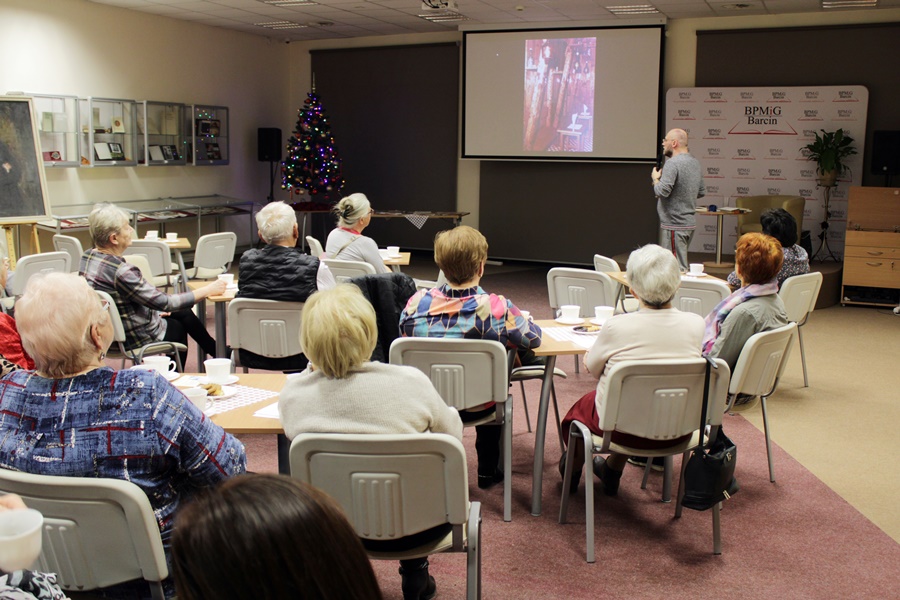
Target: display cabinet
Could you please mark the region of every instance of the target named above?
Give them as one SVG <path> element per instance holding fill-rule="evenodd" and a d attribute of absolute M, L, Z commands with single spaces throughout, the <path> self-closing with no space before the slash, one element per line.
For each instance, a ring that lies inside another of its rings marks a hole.
<path fill-rule="evenodd" d="M 185 130 L 185 104 L 150 101 L 141 101 L 135 104 L 135 119 L 138 136 L 136 160 L 138 164 L 150 166 L 185 165 L 190 151 L 190 145 Z"/>
<path fill-rule="evenodd" d="M 82 163 L 93 167 L 106 166 L 136 166 L 137 131 L 135 125 L 136 101 L 132 100 L 89 97 L 85 99 L 79 99 L 80 116 Z"/>
<path fill-rule="evenodd" d="M 45 167 L 74 167 L 81 165 L 78 134 L 79 126 L 78 98 L 74 96 L 50 95 L 25 93 L 32 98 L 35 113 L 38 124 L 40 149 Z"/>
<path fill-rule="evenodd" d="M 229 161 L 229 116 L 227 107 L 202 105 L 193 105 L 189 126 L 192 132 L 193 152 L 193 164 L 198 166 L 209 165 L 227 165 Z"/>

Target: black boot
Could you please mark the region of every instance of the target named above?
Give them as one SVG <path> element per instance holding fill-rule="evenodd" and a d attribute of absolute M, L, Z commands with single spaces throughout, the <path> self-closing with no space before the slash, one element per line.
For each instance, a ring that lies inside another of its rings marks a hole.
<path fill-rule="evenodd" d="M 572 480 L 571 478 L 569 493 L 573 494 L 577 492 L 579 481 L 581 477 L 582 465 L 573 465 Z M 561 478 L 564 479 L 565 473 L 565 464 L 567 455 L 565 452 L 561 457 L 558 468 Z"/>
<path fill-rule="evenodd" d="M 603 458 L 599 456 L 593 457 L 593 471 L 596 476 L 601 479 L 604 493 L 609 496 L 616 496 L 618 491 L 620 480 L 622 473 L 611 468 Z"/>
<path fill-rule="evenodd" d="M 427 559 L 422 559 L 404 560 L 400 561 L 401 566 L 399 570 L 402 580 L 402 591 L 404 600 L 430 600 L 436 596 L 436 584 L 434 578 L 429 575 L 428 569 L 429 564 Z"/>

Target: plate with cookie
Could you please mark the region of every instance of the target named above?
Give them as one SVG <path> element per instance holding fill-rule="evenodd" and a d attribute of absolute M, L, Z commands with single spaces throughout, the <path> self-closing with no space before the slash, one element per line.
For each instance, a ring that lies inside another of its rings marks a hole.
<path fill-rule="evenodd" d="M 221 400 L 233 397 L 238 392 L 237 388 L 213 383 L 204 383 L 197 386 L 206 390 L 209 398 L 213 400 Z"/>

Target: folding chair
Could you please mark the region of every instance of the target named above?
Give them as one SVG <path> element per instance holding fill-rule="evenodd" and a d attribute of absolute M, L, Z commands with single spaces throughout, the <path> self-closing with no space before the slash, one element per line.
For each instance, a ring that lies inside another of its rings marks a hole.
<path fill-rule="evenodd" d="M 79 270 L 81 257 L 84 251 L 80 240 L 76 237 L 59 234 L 55 234 L 53 237 L 54 250 L 68 252 L 71 258 L 70 267 L 71 272 L 78 272 Z"/>
<path fill-rule="evenodd" d="M 797 323 L 797 336 L 799 341 L 804 381 L 804 387 L 809 387 L 805 351 L 802 336 L 802 327 L 807 321 L 809 316 L 814 310 L 823 280 L 822 272 L 814 272 L 805 274 L 793 276 L 786 279 L 782 285 L 779 295 L 784 303 L 788 319 L 793 322 Z"/>
<path fill-rule="evenodd" d="M 285 358 L 303 353 L 300 343 L 301 316 L 304 303 L 244 298 L 236 298 L 228 305 L 228 321 L 229 337 L 233 353 L 232 357 L 235 367 L 242 367 L 244 373 L 248 372 L 248 368 L 241 364 L 241 351 L 251 352 L 266 358 Z"/>
<path fill-rule="evenodd" d="M 672 302 L 674 307 L 684 312 L 691 312 L 706 317 L 718 304 L 732 293 L 730 287 L 723 281 L 716 279 L 696 279 L 683 277 L 680 286 L 676 292 Z"/>
<path fill-rule="evenodd" d="M 166 341 L 156 341 L 132 350 L 125 349 L 126 333 L 115 302 L 111 295 L 103 291 L 95 290 L 99 297 L 109 303 L 108 309 L 113 328 L 113 340 L 116 346 L 115 351 L 111 345 L 107 356 L 111 358 L 121 358 L 121 368 L 125 367 L 126 358 L 137 364 L 141 363 L 144 355 L 160 354 L 173 355 L 179 373 L 184 371 L 179 352 L 187 352 L 187 346 L 181 343 Z"/>
<path fill-rule="evenodd" d="M 335 278 L 338 283 L 345 283 L 355 277 L 371 274 L 376 274 L 376 270 L 371 264 L 361 261 L 356 261 L 332 259 L 321 259 L 332 272 Z"/>

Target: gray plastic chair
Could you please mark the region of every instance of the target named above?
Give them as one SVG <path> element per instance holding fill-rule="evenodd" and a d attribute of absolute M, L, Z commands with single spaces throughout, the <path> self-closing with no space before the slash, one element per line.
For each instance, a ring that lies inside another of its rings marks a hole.
<path fill-rule="evenodd" d="M 681 285 L 676 292 L 672 302 L 674 307 L 684 312 L 690 312 L 705 317 L 723 300 L 731 294 L 731 288 L 724 282 L 717 279 L 702 279 L 686 277 L 682 277 Z"/>
<path fill-rule="evenodd" d="M 186 276 L 190 279 L 199 279 L 203 280 L 214 279 L 219 275 L 228 271 L 235 254 L 237 237 L 234 232 L 223 232 L 219 233 L 208 234 L 199 238 L 195 247 L 193 267 L 186 270 Z"/>
<path fill-rule="evenodd" d="M 107 356 L 111 358 L 121 358 L 121 368 L 125 367 L 126 358 L 130 360 L 135 364 L 141 364 L 144 355 L 163 354 L 173 356 L 176 363 L 178 372 L 184 372 L 179 352 L 187 352 L 187 347 L 183 344 L 175 342 L 165 341 L 152 342 L 134 350 L 126 350 L 124 343 L 126 339 L 125 329 L 120 317 L 116 304 L 111 295 L 103 291 L 95 290 L 99 297 L 110 303 L 108 308 L 113 328 L 113 340 L 116 347 L 110 346 Z"/>
<path fill-rule="evenodd" d="M 823 280 L 822 272 L 813 272 L 790 277 L 783 282 L 779 295 L 785 306 L 788 319 L 793 322 L 797 323 L 797 335 L 799 342 L 805 387 L 809 387 L 804 345 L 802 337 L 802 327 L 806 322 L 809 316 L 814 310 Z"/>
<path fill-rule="evenodd" d="M 573 420 L 569 435 L 569 448 L 575 448 L 578 440 L 582 440 L 588 481 L 585 486 L 586 500 L 586 561 L 595 562 L 594 543 L 594 488 L 591 471 L 593 454 L 613 452 L 632 456 L 655 457 L 665 457 L 663 493 L 663 502 L 670 501 L 673 455 L 682 454 L 682 473 L 677 496 L 675 517 L 680 517 L 683 492 L 684 474 L 689 452 L 715 437 L 716 430 L 722 422 L 729 381 L 729 368 L 723 360 L 716 359 L 717 368 L 711 370 L 706 423 L 712 427 L 705 441 L 699 429 L 705 382 L 706 358 L 685 359 L 624 361 L 612 367 L 603 384 L 604 413 L 599 416 L 603 437 L 594 436 L 584 424 Z M 611 440 L 613 430 L 655 440 L 673 440 L 691 433 L 691 438 L 664 448 L 650 450 L 625 446 Z M 563 481 L 559 523 L 566 523 L 573 469 L 573 452 L 568 452 Z M 713 554 L 721 554 L 718 502 L 713 508 Z"/>
<path fill-rule="evenodd" d="M 351 279 L 355 277 L 371 274 L 377 274 L 376 270 L 371 264 L 361 261 L 357 261 L 334 259 L 322 259 L 322 262 L 331 270 L 335 280 L 339 283 L 347 283 Z"/>
<path fill-rule="evenodd" d="M 28 279 L 37 273 L 56 272 L 71 273 L 71 257 L 68 251 L 56 251 L 24 256 L 17 261 L 11 288 L 12 295 L 16 297 L 21 296 L 25 291 Z"/>
<path fill-rule="evenodd" d="M 146 493 L 133 483 L 116 479 L 40 475 L 0 469 L 0 491 L 19 494 L 29 507 L 40 511 L 44 518 L 41 555 L 38 561 L 39 571 L 56 573 L 59 585 L 66 590 L 82 592 L 111 586 L 141 578 L 148 583 L 154 600 L 164 600 L 162 582 L 169 575 L 158 524 Z"/>
<path fill-rule="evenodd" d="M 464 423 L 464 427 L 493 424 L 502 428 L 502 443 L 504 482 L 504 521 L 511 521 L 512 397 L 509 393 L 508 375 L 509 371 L 507 350 L 498 341 L 443 338 L 398 338 L 391 345 L 389 362 L 393 364 L 414 366 L 430 378 L 435 388 L 448 406 L 461 410 L 472 408 L 494 401 L 496 405 L 494 413 L 479 420 Z"/>
<path fill-rule="evenodd" d="M 76 237 L 59 234 L 55 234 L 53 237 L 54 250 L 68 252 L 71 258 L 70 269 L 71 272 L 78 272 L 79 270 L 81 257 L 84 251 L 80 240 Z"/>
<path fill-rule="evenodd" d="M 365 540 L 392 541 L 448 524 L 452 532 L 422 542 L 417 547 L 403 551 L 366 550 L 371 559 L 398 560 L 419 558 L 441 552 L 464 552 L 467 557 L 467 600 L 481 599 L 481 506 L 479 502 L 469 502 L 465 449 L 452 435 L 430 433 L 393 435 L 369 434 L 310 434 L 298 435 L 291 444 L 290 453 L 291 476 L 325 491 L 339 503 L 359 536 Z"/>
<path fill-rule="evenodd" d="M 134 240 L 129 248 L 124 251 L 124 256 L 141 255 L 145 257 L 150 268 L 151 277 L 147 278 L 155 287 L 169 287 L 172 283 L 172 274 L 178 270 L 178 265 L 172 262 L 171 250 L 165 241 L 157 240 Z"/>
<path fill-rule="evenodd" d="M 311 236 L 306 236 L 306 241 L 309 248 L 309 255 L 319 258 L 324 254 L 324 250 L 321 244 L 315 237 Z"/>
<path fill-rule="evenodd" d="M 244 298 L 236 298 L 228 304 L 228 320 L 229 338 L 233 351 L 233 360 L 235 367 L 242 367 L 240 359 L 240 351 L 245 350 L 267 358 L 284 358 L 303 353 L 299 337 L 301 326 L 301 317 L 304 303 Z M 243 367 L 243 372 L 248 372 L 247 367 Z"/>

